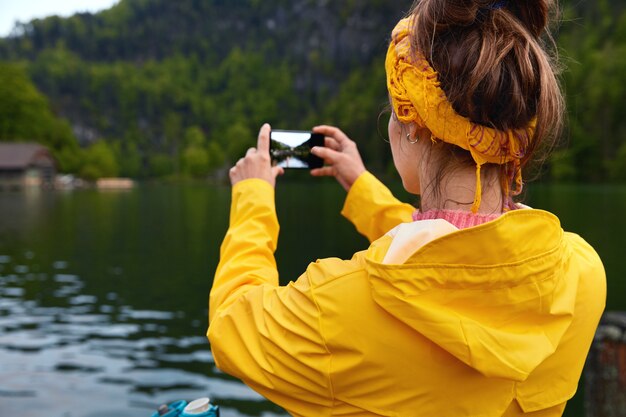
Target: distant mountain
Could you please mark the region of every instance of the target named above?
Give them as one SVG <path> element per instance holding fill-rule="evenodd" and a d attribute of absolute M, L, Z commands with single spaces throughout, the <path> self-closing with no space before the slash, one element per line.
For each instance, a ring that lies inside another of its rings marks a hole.
<path fill-rule="evenodd" d="M 367 1 L 334 2 L 326 0 L 123 0 L 112 8 L 95 14 L 78 14 L 68 18 L 50 17 L 20 25 L 13 31 L 16 35 L 0 40 L 0 60 L 29 61 L 29 72 L 35 83 L 50 99 L 56 112 L 69 120 L 80 143 L 86 145 L 100 138 L 136 143 L 142 154 L 163 153 L 177 161 L 187 127 L 198 127 L 211 141 L 219 139 L 226 156 L 233 160 L 244 145 L 236 145 L 236 135 L 254 134 L 260 122 L 268 120 L 289 128 L 309 126 L 328 114 L 324 110 L 341 92 L 341 86 L 355 74 L 367 83 L 360 90 L 376 89 L 376 105 L 385 100 L 384 76 L 379 69 L 373 82 L 371 68 L 380 68 L 393 24 L 411 7 L 411 2 Z M 371 117 L 369 132 L 374 130 L 376 112 Z"/>
<path fill-rule="evenodd" d="M 49 17 L 17 26 L 12 37 L 0 39 L 0 59 L 18 67 L 50 101 L 53 113 L 69 121 L 71 131 L 83 148 L 90 150 L 95 143 L 100 160 L 116 158 L 119 174 L 133 176 L 202 175 L 237 159 L 253 142 L 260 124 L 267 121 L 277 128 L 306 129 L 317 123 L 336 123 L 358 141 L 368 165 L 383 171 L 391 162 L 383 140 L 385 128 L 376 121 L 387 98 L 383 61 L 392 26 L 408 11 L 414 1 L 362 0 L 122 0 L 112 8 L 95 14 L 78 14 L 69 18 Z M 568 148 L 558 151 L 552 159 L 549 171 L 553 178 L 569 180 L 626 179 L 626 108 L 622 103 L 626 90 L 626 6 L 623 0 L 573 1 L 560 1 L 564 13 L 556 38 L 568 69 L 563 74 L 569 110 Z M 95 177 L 97 169 L 89 169 L 90 176 Z"/>
<path fill-rule="evenodd" d="M 366 63 L 384 49 L 388 35 L 395 22 L 410 6 L 411 2 L 367 1 L 334 2 L 327 0 L 179 0 L 123 0 L 112 8 L 96 14 L 78 14 L 69 18 L 52 17 L 23 24 L 17 28 L 18 37 L 8 39 L 2 49 L 2 58 L 17 57 L 33 58 L 44 49 L 54 47 L 60 42 L 82 59 L 88 61 L 108 62 L 120 60 L 138 62 L 154 59 L 159 60 L 178 54 L 188 56 L 194 54 L 203 59 L 223 59 L 233 47 L 256 49 L 271 43 L 272 59 L 294 58 L 304 63 L 313 52 L 319 52 L 322 59 L 328 59 L 340 66 Z"/>

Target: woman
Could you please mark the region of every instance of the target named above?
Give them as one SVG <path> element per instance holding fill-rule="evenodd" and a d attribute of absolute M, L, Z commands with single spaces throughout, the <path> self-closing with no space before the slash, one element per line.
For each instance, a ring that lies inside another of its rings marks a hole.
<path fill-rule="evenodd" d="M 551 62 L 540 41 L 547 24 L 551 0 L 498 2 L 462 0 L 421 0 L 393 32 L 386 63 L 388 87 L 393 113 L 388 128 L 394 163 L 408 192 L 421 195 L 420 211 L 400 202 L 364 168 L 355 144 L 336 127 L 322 126 L 313 129 L 326 136 L 326 147 L 313 149 L 327 164 L 312 175 L 333 175 L 348 192 L 343 213 L 373 243 L 350 260 L 328 259 L 315 261 L 298 280 L 280 288 L 273 254 L 277 244 L 278 225 L 274 205 L 274 184 L 282 169 L 269 165 L 269 125 L 262 126 L 257 145 L 229 171 L 233 187 L 230 228 L 224 240 L 210 300 L 210 325 L 208 333 L 217 366 L 297 416 L 560 416 L 576 388 L 605 300 L 605 274 L 596 252 L 580 237 L 563 231 L 555 215 L 514 204 L 512 197 L 521 191 L 521 169 L 559 129 L 563 102 Z"/>

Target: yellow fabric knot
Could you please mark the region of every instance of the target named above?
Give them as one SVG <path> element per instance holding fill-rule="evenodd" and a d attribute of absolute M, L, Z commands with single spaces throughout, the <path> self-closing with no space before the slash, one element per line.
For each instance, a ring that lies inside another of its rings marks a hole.
<path fill-rule="evenodd" d="M 520 160 L 526 155 L 522 143 L 529 143 L 527 139 L 533 137 L 537 119 L 532 120 L 526 128 L 506 131 L 502 131 L 472 122 L 469 118 L 459 115 L 454 109 L 440 85 L 437 72 L 433 69 L 427 59 L 418 51 L 412 51 L 410 33 L 413 23 L 410 17 L 400 21 L 392 33 L 392 38 L 386 58 L 387 85 L 395 114 L 401 123 L 415 123 L 419 127 L 424 127 L 430 130 L 432 136 L 447 143 L 454 144 L 470 152 L 477 166 L 477 177 L 476 192 L 472 212 L 477 214 L 481 200 L 481 187 L 480 168 L 484 163 L 512 164 L 512 175 L 517 188 L 511 193 L 509 183 L 502 188 L 506 196 L 519 194 L 522 190 L 522 181 Z"/>

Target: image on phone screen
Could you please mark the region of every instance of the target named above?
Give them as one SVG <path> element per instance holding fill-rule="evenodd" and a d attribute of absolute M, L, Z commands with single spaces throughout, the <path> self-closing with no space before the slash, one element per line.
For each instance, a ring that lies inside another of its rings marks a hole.
<path fill-rule="evenodd" d="M 321 134 L 303 131 L 272 130 L 270 134 L 270 153 L 273 164 L 284 168 L 311 169 L 322 167 L 324 163 L 322 159 L 314 155 L 310 151 L 313 146 L 324 146 L 324 136 Z"/>

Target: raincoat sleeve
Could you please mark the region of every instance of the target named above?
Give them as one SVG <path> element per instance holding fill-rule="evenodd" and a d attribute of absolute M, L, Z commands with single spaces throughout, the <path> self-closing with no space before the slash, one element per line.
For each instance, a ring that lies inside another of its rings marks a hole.
<path fill-rule="evenodd" d="M 296 415 L 330 415 L 331 399 L 329 376 L 329 357 L 320 331 L 319 314 L 306 273 L 297 282 L 280 287 L 274 254 L 276 248 L 279 228 L 275 210 L 273 186 L 263 180 L 249 179 L 234 185 L 229 228 L 221 247 L 220 258 L 209 300 L 209 326 L 208 335 L 216 366 L 225 372 L 239 378 L 256 391 Z"/>
<path fill-rule="evenodd" d="M 341 214 L 353 223 L 358 231 L 365 236 L 372 242 L 379 238 L 399 224 L 412 221 L 412 215 L 416 209 L 412 205 L 403 203 L 396 199 L 388 188 L 370 173 L 366 171 L 357 179 L 350 189 L 347 196 Z"/>

